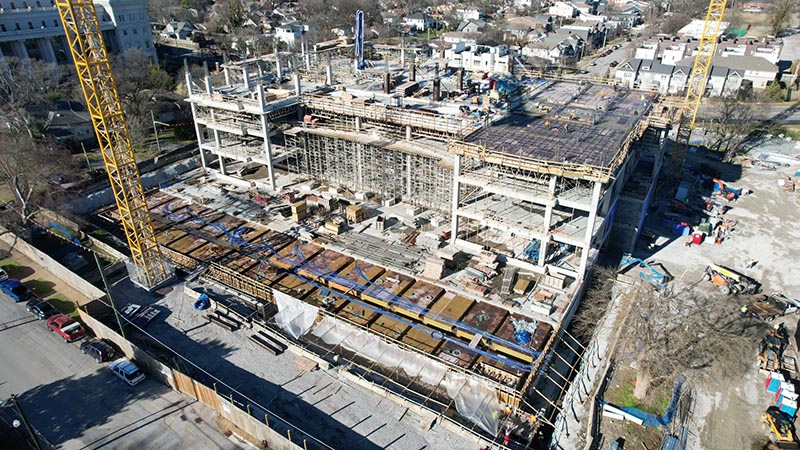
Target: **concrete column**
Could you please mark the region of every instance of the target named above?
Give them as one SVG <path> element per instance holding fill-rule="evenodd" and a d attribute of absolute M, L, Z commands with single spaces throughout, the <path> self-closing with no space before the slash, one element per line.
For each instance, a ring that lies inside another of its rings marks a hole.
<path fill-rule="evenodd" d="M 326 86 L 327 84 L 329 86 L 333 84 L 333 72 L 330 58 L 330 54 L 326 54 Z"/>
<path fill-rule="evenodd" d="M 200 154 L 201 162 L 204 172 L 207 167 L 204 151 L 201 144 L 203 139 L 202 138 L 202 131 L 199 124 L 195 119 L 194 123 L 197 140 Z M 197 108 L 195 104 L 190 102 L 193 119 L 197 117 Z M 189 79 L 192 77 L 188 74 L 187 78 Z"/>
<path fill-rule="evenodd" d="M 219 155 L 218 156 L 219 163 L 220 169 L 220 173 L 223 175 L 227 175 L 226 171 L 225 164 L 223 156 Z"/>
<path fill-rule="evenodd" d="M 273 191 L 276 191 L 276 183 L 272 159 L 269 126 L 266 115 L 260 115 L 261 122 L 264 142 L 264 148 L 265 158 L 267 162 L 268 176 L 270 186 Z M 263 94 L 263 87 L 262 92 Z"/>
<path fill-rule="evenodd" d="M 362 121 L 361 117 L 355 117 L 355 127 L 356 131 L 361 131 Z"/>
<path fill-rule="evenodd" d="M 412 188 L 413 172 L 413 168 L 410 154 L 406 154 L 406 195 L 409 199 L 412 198 Z"/>
<path fill-rule="evenodd" d="M 245 66 L 242 70 L 244 85 L 246 89 L 250 89 L 251 88 L 251 84 L 249 76 L 248 70 Z"/>
<path fill-rule="evenodd" d="M 311 70 L 311 57 L 310 53 L 306 53 L 304 56 L 305 63 L 306 67 L 306 70 L 310 72 Z"/>
<path fill-rule="evenodd" d="M 228 67 L 223 67 L 223 70 L 225 82 L 227 86 L 230 86 L 231 84 L 230 71 Z"/>
<path fill-rule="evenodd" d="M 294 77 L 295 91 L 296 95 L 300 96 L 302 93 L 302 86 L 299 72 L 295 72 Z"/>
<path fill-rule="evenodd" d="M 208 95 L 212 94 L 213 89 L 212 84 L 211 77 L 210 73 L 208 69 L 207 63 L 204 62 L 204 74 L 205 90 Z M 188 73 L 188 63 L 186 64 L 187 70 Z M 227 76 L 226 79 L 227 81 Z"/>
<path fill-rule="evenodd" d="M 49 39 L 42 38 L 36 40 L 38 46 L 41 54 L 45 61 L 56 64 L 57 62 L 54 50 L 51 43 Z"/>
<path fill-rule="evenodd" d="M 363 157 L 363 146 L 359 144 L 355 144 L 356 160 L 356 170 L 357 190 L 361 190 L 364 186 L 363 177 L 363 168 L 364 164 Z"/>
<path fill-rule="evenodd" d="M 555 190 L 557 179 L 557 175 L 551 175 L 548 186 L 548 202 L 545 207 L 545 213 L 543 225 L 543 239 L 540 244 L 539 258 L 537 262 L 539 266 L 545 266 L 546 256 L 549 250 L 550 234 L 550 230 L 553 210 L 555 205 Z"/>
<path fill-rule="evenodd" d="M 282 64 L 279 53 L 276 49 L 274 54 L 276 62 L 276 72 L 278 77 L 278 81 L 280 84 L 280 78 L 281 80 L 283 69 Z"/>
<path fill-rule="evenodd" d="M 460 200 L 459 190 L 460 186 L 459 179 L 460 179 L 461 159 L 461 155 L 456 154 L 454 157 L 452 197 L 451 214 L 451 236 L 450 243 L 455 245 L 458 233 L 458 213 L 457 213 Z"/>
<path fill-rule="evenodd" d="M 409 142 L 412 138 L 412 127 L 409 125 L 407 125 L 406 128 L 406 140 L 409 140 Z"/>
<path fill-rule="evenodd" d="M 23 40 L 18 41 L 13 41 L 11 44 L 14 55 L 18 58 L 27 60 L 29 57 L 28 53 Z"/>
<path fill-rule="evenodd" d="M 579 273 L 584 274 L 588 264 L 589 252 L 591 248 L 592 239 L 594 234 L 594 223 L 596 219 L 600 196 L 602 188 L 602 183 L 596 181 L 594 184 L 591 204 L 585 236 L 585 247 L 582 252 Z"/>

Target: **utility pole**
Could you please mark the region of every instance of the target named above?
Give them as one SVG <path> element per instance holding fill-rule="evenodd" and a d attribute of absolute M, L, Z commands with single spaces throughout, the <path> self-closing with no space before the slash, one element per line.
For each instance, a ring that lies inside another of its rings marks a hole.
<path fill-rule="evenodd" d="M 151 118 L 155 135 L 155 137 L 157 145 L 158 153 L 161 154 L 161 150 L 158 133 L 157 127 L 157 123 L 155 120 L 153 111 L 152 109 L 150 110 Z"/>
<path fill-rule="evenodd" d="M 29 423 L 27 419 L 15 394 L 12 394 L 10 398 L 14 404 L 27 430 L 30 435 L 37 450 L 43 450 L 37 438 L 35 433 Z"/>
<path fill-rule="evenodd" d="M 86 160 L 87 166 L 88 169 L 91 170 L 91 165 L 84 144 L 82 140 L 80 144 L 82 149 L 82 150 Z"/>
<path fill-rule="evenodd" d="M 105 275 L 99 258 L 95 252 L 94 257 L 102 280 L 105 288 L 106 293 L 110 303 L 120 330 L 120 333 L 123 338 L 127 339 L 125 335 L 124 328 L 118 311 L 116 307 Z"/>

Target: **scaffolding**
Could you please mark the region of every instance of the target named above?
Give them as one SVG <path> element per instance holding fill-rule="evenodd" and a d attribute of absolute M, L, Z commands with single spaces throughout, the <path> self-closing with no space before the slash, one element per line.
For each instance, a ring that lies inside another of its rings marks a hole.
<path fill-rule="evenodd" d="M 342 134 L 334 135 L 322 130 L 307 129 L 301 132 L 286 134 L 286 145 L 295 152 L 295 157 L 288 160 L 289 172 L 309 175 L 320 181 L 344 187 L 355 192 L 369 192 L 378 194 L 384 199 L 402 199 L 409 203 L 445 212 L 450 208 L 453 172 L 447 161 L 433 156 L 423 155 L 390 147 L 393 143 L 380 141 L 373 144 L 348 139 Z"/>

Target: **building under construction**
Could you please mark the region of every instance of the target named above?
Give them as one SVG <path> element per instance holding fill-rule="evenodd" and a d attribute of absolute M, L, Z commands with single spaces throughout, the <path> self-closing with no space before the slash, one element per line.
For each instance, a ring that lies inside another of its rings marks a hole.
<path fill-rule="evenodd" d="M 207 72 L 204 81 L 187 77 L 204 175 L 151 194 L 149 202 L 164 253 L 178 266 L 236 290 L 274 328 L 318 356 L 342 355 L 360 376 L 463 425 L 464 429 L 493 438 L 503 429 L 514 429 L 514 439 L 528 443 L 558 404 L 570 374 L 547 375 L 555 365 L 573 366 L 575 361 L 556 350 L 576 306 L 587 270 L 606 243 L 627 251 L 639 233 L 660 165 L 667 122 L 653 95 L 605 85 L 530 77 L 524 81 L 481 77 L 447 69 L 435 61 L 417 65 L 413 60 L 357 72 L 337 68 L 330 55 L 304 55 L 305 63 L 279 54 L 223 65 L 218 87 Z"/>

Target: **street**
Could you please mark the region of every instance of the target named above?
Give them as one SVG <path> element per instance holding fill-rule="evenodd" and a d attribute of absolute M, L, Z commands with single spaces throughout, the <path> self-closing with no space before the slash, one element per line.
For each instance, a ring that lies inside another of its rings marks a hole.
<path fill-rule="evenodd" d="M 205 449 L 235 449 L 239 447 L 225 437 L 215 423 L 213 410 L 150 379 L 131 387 L 109 372 L 106 363 L 99 364 L 79 351 L 79 342 L 67 344 L 26 311 L 24 303 L 16 304 L 0 293 L 0 334 L 4 343 L 0 348 L 0 401 L 6 400 L 0 411 L 0 424 L 9 424 L 20 418 L 8 398 L 17 393 L 20 405 L 31 424 L 43 437 L 42 448 L 56 447 L 66 449 L 92 449 L 97 448 L 136 449 L 147 448 L 170 449 L 186 448 Z M 24 425 L 19 430 L 25 432 Z"/>
<path fill-rule="evenodd" d="M 617 50 L 613 50 L 608 56 L 600 56 L 604 51 L 613 49 L 612 44 L 608 44 L 606 47 L 599 49 L 595 55 L 587 56 L 582 59 L 578 64 L 579 68 L 588 71 L 592 77 L 602 77 L 608 71 L 609 77 L 613 78 L 614 72 L 614 68 L 610 68 L 610 63 L 614 61 L 620 63 L 628 60 L 631 50 L 636 44 L 635 42 L 620 42 L 621 47 Z M 597 63 L 593 66 L 589 64 Z"/>

